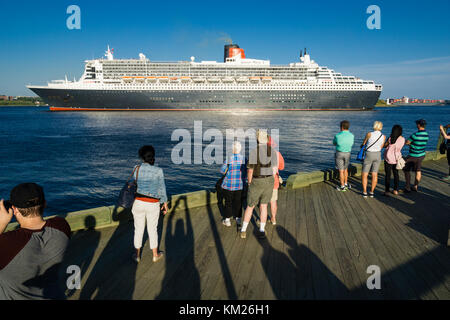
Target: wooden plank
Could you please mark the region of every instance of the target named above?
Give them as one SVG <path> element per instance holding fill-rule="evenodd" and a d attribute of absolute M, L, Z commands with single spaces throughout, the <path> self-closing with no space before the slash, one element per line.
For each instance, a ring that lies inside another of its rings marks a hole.
<path fill-rule="evenodd" d="M 355 199 L 349 200 L 349 194 L 353 193 L 353 191 L 348 191 L 344 193 L 336 191 L 335 196 L 337 199 L 335 205 L 342 207 L 338 212 L 346 217 L 346 221 L 355 236 L 355 241 L 351 244 L 356 255 L 359 256 L 365 257 L 366 264 L 364 267 L 364 273 L 367 280 L 368 276 L 366 270 L 371 265 L 378 265 L 382 270 L 386 270 L 385 265 L 384 257 L 380 256 L 379 249 L 377 251 L 378 243 L 368 240 L 370 239 L 366 230 L 356 216 L 360 214 L 362 210 L 358 207 L 354 203 L 359 201 Z M 398 298 L 404 290 L 401 284 L 397 284 L 388 276 L 384 276 L 381 278 L 382 288 L 381 293 L 385 299 L 392 299 L 396 297 Z M 367 294 L 380 294 L 377 290 L 368 291 L 365 281 L 358 290 L 362 290 L 367 292 Z M 354 186 L 356 184 L 352 181 Z"/>
<path fill-rule="evenodd" d="M 367 299 L 388 299 L 392 296 L 380 290 L 368 290 L 366 286 L 368 275 L 366 272 L 368 266 L 373 264 L 378 261 L 378 258 L 368 242 L 359 232 L 359 226 L 352 215 L 348 216 L 344 213 L 352 208 L 348 207 L 347 202 L 342 202 L 342 196 L 331 183 L 327 183 L 324 189 L 324 195 L 333 211 L 333 216 L 337 227 L 336 229 L 341 231 L 341 234 L 345 242 L 345 246 L 349 254 L 348 260 L 352 262 L 356 269 L 355 280 L 359 279 L 360 285 L 351 292 L 352 296 L 361 297 L 367 297 Z M 384 279 L 386 284 L 390 279 Z M 355 233 L 353 228 L 357 228 Z M 343 250 L 344 255 L 345 257 L 345 250 Z"/>
<path fill-rule="evenodd" d="M 368 208 L 361 217 L 366 218 L 372 226 L 377 232 L 377 234 L 383 243 L 386 250 L 389 254 L 391 261 L 391 268 L 390 273 L 396 275 L 400 272 L 402 272 L 402 276 L 410 280 L 408 282 L 421 299 L 436 299 L 436 297 L 429 289 L 429 288 L 412 265 L 407 262 L 409 258 L 406 252 L 409 248 L 399 245 L 396 240 L 395 235 L 397 234 L 388 232 L 382 221 L 380 221 L 380 213 L 383 209 L 383 205 L 375 199 L 367 199 L 366 206 Z"/>
<path fill-rule="evenodd" d="M 347 212 L 354 214 L 355 220 L 359 222 L 360 233 L 365 235 L 370 244 L 373 248 L 376 254 L 379 259 L 379 263 L 372 263 L 381 267 L 382 273 L 382 279 L 384 279 L 386 275 L 386 271 L 395 268 L 394 258 L 385 245 L 379 234 L 380 230 L 374 228 L 366 216 L 368 208 L 366 201 L 371 199 L 365 199 L 357 193 L 348 193 L 348 197 L 344 201 L 350 202 L 355 209 Z M 405 297 L 410 299 L 418 297 L 407 277 L 403 273 L 399 273 L 394 276 L 389 276 L 389 277 L 394 285 L 398 298 Z"/>
<path fill-rule="evenodd" d="M 296 299 L 296 282 L 292 280 L 295 279 L 297 273 L 301 272 L 295 260 L 296 253 L 299 249 L 295 236 L 296 234 L 296 221 L 298 218 L 296 213 L 295 200 L 296 192 L 290 189 L 286 194 L 286 206 L 282 208 L 285 212 L 286 218 L 280 226 L 277 226 L 277 234 L 279 237 L 283 236 L 283 241 L 282 252 L 286 256 L 289 263 L 279 268 L 281 275 L 281 293 L 282 299 Z M 284 234 L 282 233 L 284 228 Z"/>
<path fill-rule="evenodd" d="M 320 196 L 323 190 L 323 184 L 313 184 L 311 187 L 311 191 L 314 208 L 314 213 L 316 217 L 319 232 L 322 244 L 323 254 L 323 262 L 327 269 L 327 275 L 330 286 L 333 299 L 340 298 L 348 298 L 349 292 L 343 281 L 342 271 L 336 253 L 335 243 L 327 221 L 327 217 L 321 202 Z"/>
<path fill-rule="evenodd" d="M 386 204 L 368 200 L 368 204 L 376 214 L 372 215 L 373 219 L 377 220 L 386 232 L 384 233 L 391 237 L 394 244 L 399 250 L 391 250 L 396 257 L 400 257 L 399 251 L 405 259 L 413 262 L 406 262 L 411 265 L 414 272 L 412 275 L 415 283 L 420 283 L 428 287 L 427 291 L 433 291 L 434 295 L 429 295 L 423 294 L 423 298 L 435 299 L 436 297 L 449 296 L 448 288 L 444 287 L 446 283 L 445 279 L 438 279 L 445 275 L 445 271 L 441 269 L 439 265 L 437 265 L 432 253 L 425 247 L 416 246 L 420 239 L 410 239 L 410 234 L 407 232 L 408 226 L 399 227 L 398 221 L 392 215 L 393 208 Z M 437 279 L 434 275 L 435 271 L 439 276 Z M 393 199 L 387 199 L 392 201 Z"/>
<path fill-rule="evenodd" d="M 306 210 L 306 219 L 308 227 L 308 240 L 310 252 L 310 257 L 315 299 L 330 299 L 333 297 L 327 273 L 329 272 L 322 261 L 324 261 L 324 257 L 318 224 L 314 212 L 315 208 L 314 207 L 313 197 L 311 187 L 306 187 L 305 190 L 305 198 L 304 198 Z"/>
<path fill-rule="evenodd" d="M 230 230 L 226 230 L 226 237 L 223 237 L 222 241 L 225 258 L 229 261 L 228 266 L 229 267 L 231 280 L 234 287 L 235 295 L 236 295 L 235 299 L 240 299 L 239 284 L 235 278 L 237 275 L 235 269 L 234 261 L 230 261 L 227 257 L 229 256 L 229 252 L 233 249 L 239 249 L 242 243 L 243 239 L 237 238 L 237 228 L 236 231 Z M 217 274 L 221 272 L 221 270 L 216 268 L 221 265 L 210 264 L 212 268 L 208 268 L 208 274 L 211 275 L 212 286 L 210 288 L 206 288 L 202 295 L 210 298 L 207 299 L 231 299 L 228 294 L 226 290 L 225 277 L 217 278 Z M 214 277 L 216 277 L 215 284 L 214 281 Z M 212 260 L 211 262 L 216 261 Z M 251 228 L 247 230 L 251 230 Z"/>
<path fill-rule="evenodd" d="M 309 300 L 314 299 L 314 289 L 311 265 L 311 252 L 308 247 L 309 246 L 308 237 L 308 228 L 306 214 L 305 190 L 303 188 L 295 190 L 295 209 L 297 218 L 295 225 L 296 232 L 294 236 L 297 240 L 297 246 L 291 256 L 293 256 L 294 262 L 297 266 L 298 271 L 295 278 L 296 288 L 296 299 L 307 299 Z"/>
<path fill-rule="evenodd" d="M 277 235 L 276 230 L 277 226 L 274 226 L 269 223 L 265 227 L 266 233 L 266 240 L 257 240 L 261 248 L 260 258 L 255 259 L 253 266 L 253 274 L 248 278 L 246 294 L 242 298 L 246 300 L 263 299 L 275 299 L 276 295 L 271 285 L 269 289 L 268 284 L 273 282 L 273 278 L 277 276 L 280 270 L 274 270 L 272 266 L 278 262 L 273 260 L 273 250 L 272 243 Z M 277 223 L 283 225 L 287 215 L 286 208 L 286 192 L 279 191 Z"/>
<path fill-rule="evenodd" d="M 330 188 L 325 184 L 320 184 L 317 191 L 320 195 L 320 201 L 327 219 L 329 236 L 332 240 L 337 257 L 340 266 L 342 279 L 344 284 L 349 290 L 346 294 L 347 298 L 360 299 L 365 299 L 369 298 L 364 291 L 352 292 L 352 291 L 360 286 L 361 282 L 358 276 L 358 272 L 352 258 L 351 253 L 337 219 L 335 211 L 331 203 L 329 194 Z M 346 296 L 342 296 L 343 299 Z"/>

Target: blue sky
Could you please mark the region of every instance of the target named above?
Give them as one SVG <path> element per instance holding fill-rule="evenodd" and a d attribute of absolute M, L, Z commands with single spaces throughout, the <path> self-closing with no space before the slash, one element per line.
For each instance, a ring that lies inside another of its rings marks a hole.
<path fill-rule="evenodd" d="M 182 1 L 73 1 L 5 1 L 1 0 L 0 21 L 0 93 L 15 95 L 33 95 L 25 88 L 25 84 L 45 84 L 48 80 L 81 77 L 84 59 L 101 58 L 108 44 L 115 49 L 115 58 L 137 58 L 140 51 L 153 61 L 187 60 L 192 55 L 198 60 L 222 60 L 224 39 L 228 37 L 245 49 L 247 57 L 269 59 L 274 64 L 285 64 L 298 60 L 299 50 L 307 47 L 315 61 L 343 73 L 377 81 L 385 86 L 382 97 L 402 96 L 450 99 L 450 0 L 418 1 L 382 1 L 378 0 L 316 1 Z M 81 30 L 68 30 L 66 26 L 67 6 L 77 4 L 81 9 Z M 367 7 L 374 4 L 381 8 L 381 30 L 370 30 L 366 27 Z"/>

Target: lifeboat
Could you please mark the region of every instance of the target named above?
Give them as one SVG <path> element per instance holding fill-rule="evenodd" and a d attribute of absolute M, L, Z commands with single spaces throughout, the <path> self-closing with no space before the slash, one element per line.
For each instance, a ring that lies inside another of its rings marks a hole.
<path fill-rule="evenodd" d="M 250 77 L 250 82 L 251 82 L 255 83 L 260 81 L 260 77 Z"/>
<path fill-rule="evenodd" d="M 263 77 L 261 78 L 263 82 L 271 82 L 272 81 L 272 77 Z"/>
<path fill-rule="evenodd" d="M 226 78 L 222 78 L 222 82 L 225 83 L 230 83 L 234 82 L 234 78 L 230 77 L 224 77 Z"/>
<path fill-rule="evenodd" d="M 147 77 L 147 82 L 151 83 L 155 83 L 157 80 L 157 78 L 155 77 Z"/>
<path fill-rule="evenodd" d="M 179 83 L 180 81 L 180 79 L 176 77 L 171 77 L 170 80 L 171 83 Z"/>
<path fill-rule="evenodd" d="M 159 82 L 164 83 L 165 83 L 169 82 L 169 78 L 167 77 L 163 77 L 165 76 L 161 77 L 158 77 L 159 81 Z"/>
<path fill-rule="evenodd" d="M 125 76 L 123 77 L 122 78 L 125 83 L 130 83 L 134 81 L 133 77 Z"/>
<path fill-rule="evenodd" d="M 205 82 L 205 78 L 193 78 L 192 80 L 196 83 L 201 83 Z"/>
<path fill-rule="evenodd" d="M 191 78 L 189 77 L 181 77 L 180 80 L 181 78 L 181 82 L 186 83 L 191 81 Z"/>
<path fill-rule="evenodd" d="M 140 77 L 135 77 L 135 82 L 140 83 L 144 83 L 145 81 L 145 77 L 142 77 L 138 76 Z"/>
<path fill-rule="evenodd" d="M 237 82 L 241 83 L 249 81 L 248 80 L 248 78 L 246 77 L 238 77 L 237 79 L 236 77 L 236 82 Z"/>
<path fill-rule="evenodd" d="M 210 78 L 208 78 L 208 82 L 212 83 L 216 83 L 220 82 L 220 78 L 214 77 Z"/>

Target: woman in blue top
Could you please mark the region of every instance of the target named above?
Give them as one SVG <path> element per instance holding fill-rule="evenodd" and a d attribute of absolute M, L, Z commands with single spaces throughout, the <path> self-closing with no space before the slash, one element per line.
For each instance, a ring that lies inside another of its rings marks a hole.
<path fill-rule="evenodd" d="M 244 157 L 240 154 L 242 146 L 237 140 L 233 144 L 233 154 L 223 165 L 220 170 L 222 174 L 226 174 L 221 187 L 222 187 L 225 200 L 225 218 L 223 221 L 224 226 L 231 227 L 230 217 L 234 216 L 238 225 L 241 223 L 242 211 L 242 194 L 246 173 L 246 166 Z"/>
<path fill-rule="evenodd" d="M 163 171 L 162 169 L 154 165 L 155 161 L 155 151 L 153 146 L 146 145 L 140 148 L 139 155 L 144 162 L 135 168 L 134 177 L 137 182 L 137 191 L 135 201 L 132 208 L 135 229 L 134 238 L 135 253 L 132 258 L 138 263 L 140 260 L 140 256 L 144 232 L 146 224 L 149 238 L 150 247 L 153 252 L 153 262 L 160 260 L 163 256 L 162 252 L 158 252 L 158 238 L 157 227 L 161 210 L 164 215 L 168 213 L 167 197 Z"/>

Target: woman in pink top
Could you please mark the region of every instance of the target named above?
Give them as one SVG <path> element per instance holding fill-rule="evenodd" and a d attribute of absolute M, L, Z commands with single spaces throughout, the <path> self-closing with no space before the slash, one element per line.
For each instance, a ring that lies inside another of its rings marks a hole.
<path fill-rule="evenodd" d="M 397 195 L 399 186 L 399 175 L 396 166 L 398 159 L 402 157 L 401 151 L 405 143 L 405 139 L 402 135 L 402 127 L 399 125 L 394 125 L 391 134 L 389 138 L 384 145 L 385 151 L 384 155 L 385 175 L 385 191 L 384 195 L 389 195 L 390 190 L 390 186 L 391 172 L 393 173 L 394 179 L 394 187 L 393 194 Z"/>
<path fill-rule="evenodd" d="M 280 184 L 280 179 L 279 172 L 280 170 L 284 170 L 284 159 L 281 154 L 277 149 L 277 145 L 273 139 L 269 136 L 268 143 L 272 148 L 275 148 L 278 156 L 278 166 L 274 181 L 274 185 L 272 197 L 270 202 L 271 210 L 271 216 L 270 221 L 273 225 L 277 224 L 276 220 L 277 210 L 278 191 Z"/>

